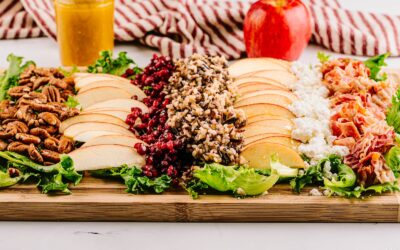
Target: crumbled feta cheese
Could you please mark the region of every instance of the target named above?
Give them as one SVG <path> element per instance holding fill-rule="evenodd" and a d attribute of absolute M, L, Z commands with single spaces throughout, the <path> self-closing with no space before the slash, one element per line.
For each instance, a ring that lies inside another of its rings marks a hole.
<path fill-rule="evenodd" d="M 298 99 L 291 104 L 289 108 L 297 118 L 293 119 L 294 125 L 292 132 L 292 138 L 299 140 L 303 143 L 298 148 L 299 152 L 305 155 L 311 159 L 311 166 L 320 160 L 332 154 L 336 154 L 343 156 L 348 155 L 348 148 L 343 146 L 335 146 L 331 144 L 335 139 L 330 130 L 330 118 L 332 114 L 330 107 L 330 102 L 327 97 L 329 93 L 328 89 L 321 83 L 322 75 L 318 66 L 308 66 L 297 62 L 292 64 L 292 72 L 300 79 L 291 87 Z"/>
<path fill-rule="evenodd" d="M 314 189 L 311 189 L 309 193 L 310 193 L 311 196 L 322 196 L 323 194 L 316 188 L 312 188 Z"/>

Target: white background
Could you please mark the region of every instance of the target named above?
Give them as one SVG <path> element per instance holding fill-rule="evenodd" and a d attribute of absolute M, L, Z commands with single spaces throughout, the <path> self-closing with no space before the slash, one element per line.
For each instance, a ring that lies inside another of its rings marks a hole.
<path fill-rule="evenodd" d="M 259 223 L 248 224 L 218 223 L 99 223 L 32 222 L 0 222 L 0 250 L 46 250 L 50 249 L 59 250 L 90 249 L 105 250 L 130 249 L 134 250 L 149 249 L 242 249 L 320 249 L 324 250 L 369 249 L 379 250 L 384 249 L 400 249 L 399 237 L 400 233 L 400 225 L 396 224 L 327 224 Z M 59 64 L 58 52 L 56 43 L 46 38 L 38 39 L 0 41 L 0 68 L 6 67 L 5 57 L 11 52 L 37 62 L 40 66 L 55 66 Z M 350 9 L 371 10 L 400 15 L 400 0 L 341 0 L 342 4 Z M 126 51 L 142 66 L 146 65 L 154 51 L 136 45 L 126 44 L 120 44 L 116 46 L 116 51 Z M 300 60 L 306 62 L 316 62 L 316 51 L 324 50 L 316 46 L 309 46 Z M 391 58 L 388 66 L 400 68 L 400 59 Z"/>

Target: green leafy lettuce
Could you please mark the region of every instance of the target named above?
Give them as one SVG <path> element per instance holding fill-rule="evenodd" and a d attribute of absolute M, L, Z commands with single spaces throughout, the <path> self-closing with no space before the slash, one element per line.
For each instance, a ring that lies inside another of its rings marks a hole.
<path fill-rule="evenodd" d="M 387 66 L 385 60 L 390 54 L 391 53 L 387 53 L 372 57 L 368 59 L 369 60 L 364 61 L 364 65 L 370 69 L 370 78 L 377 81 L 382 81 L 387 79 L 387 75 L 386 73 L 382 74 L 380 74 L 381 69 L 383 66 Z"/>
<path fill-rule="evenodd" d="M 262 175 L 258 173 L 252 168 L 233 166 L 226 166 L 215 163 L 210 164 L 205 164 L 203 168 L 198 168 L 193 171 L 193 177 L 206 185 L 202 185 L 201 188 L 209 187 L 220 192 L 230 192 L 236 195 L 245 196 L 249 195 L 250 196 L 261 195 L 271 188 L 278 181 L 279 177 L 278 175 L 273 173 L 269 176 Z"/>
<path fill-rule="evenodd" d="M 37 184 L 43 193 L 47 193 L 56 191 L 60 191 L 64 193 L 70 193 L 68 187 L 70 182 L 76 185 L 81 181 L 82 175 L 75 171 L 73 164 L 73 160 L 67 155 L 61 155 L 60 163 L 48 166 L 44 166 L 36 163 L 24 156 L 11 151 L 0 151 L 0 157 L 6 161 L 8 168 L 12 167 L 18 169 L 22 173 L 22 177 L 18 179 L 10 180 L 9 175 L 2 174 L 0 177 L 3 181 L 7 182 L 14 181 L 15 183 L 26 180 L 28 177 L 33 176 L 38 180 L 38 184 Z"/>
<path fill-rule="evenodd" d="M 65 67 L 61 67 L 57 68 L 65 75 L 63 76 L 70 77 L 75 73 L 80 72 L 79 68 L 75 65 L 71 68 L 69 69 L 63 68 Z"/>
<path fill-rule="evenodd" d="M 123 180 L 127 188 L 126 191 L 129 193 L 133 193 L 137 194 L 150 192 L 161 193 L 170 188 L 172 181 L 170 177 L 164 174 L 159 177 L 152 179 L 146 176 L 144 176 L 141 169 L 134 167 L 130 167 L 124 164 L 122 167 L 116 168 L 107 169 L 91 171 L 91 174 L 96 177 L 108 177 L 115 178 Z"/>
<path fill-rule="evenodd" d="M 317 52 L 317 57 L 322 64 L 327 62 L 329 61 L 331 56 L 323 52 L 319 52 L 321 51 Z"/>
<path fill-rule="evenodd" d="M 339 156 L 335 155 L 330 156 L 321 160 L 318 164 L 311 166 L 303 173 L 301 173 L 295 178 L 290 183 L 293 190 L 294 191 L 299 193 L 306 185 L 320 185 L 323 189 L 327 190 L 329 194 L 334 195 L 359 198 L 370 193 L 379 193 L 399 190 L 397 183 L 389 183 L 379 184 L 367 187 L 359 186 L 357 184 L 357 177 L 354 171 L 348 165 L 344 164 Z"/>
<path fill-rule="evenodd" d="M 396 94 L 392 96 L 392 104 L 388 109 L 386 115 L 386 120 L 388 124 L 388 125 L 393 126 L 394 129 L 396 133 L 400 133 L 400 90 L 399 88 L 396 92 Z"/>
<path fill-rule="evenodd" d="M 68 98 L 66 102 L 63 104 L 65 104 L 70 108 L 76 108 L 80 103 L 78 101 L 76 97 L 72 96 L 68 96 Z"/>
<path fill-rule="evenodd" d="M 394 146 L 386 153 L 385 158 L 387 164 L 392 170 L 396 177 L 399 177 L 400 171 L 400 147 L 398 146 Z"/>
<path fill-rule="evenodd" d="M 113 55 L 112 51 L 101 51 L 100 54 L 100 58 L 92 65 L 88 66 L 88 72 L 93 73 L 106 73 L 120 76 L 125 73 L 128 68 L 133 67 L 134 75 L 135 75 L 141 72 L 141 70 L 138 66 L 132 59 L 127 57 L 127 52 L 120 52 L 117 58 L 113 59 Z"/>
<path fill-rule="evenodd" d="M 20 74 L 24 71 L 25 68 L 34 63 L 33 61 L 28 61 L 24 63 L 23 62 L 23 57 L 19 57 L 14 55 L 15 54 L 9 54 L 7 58 L 8 63 L 9 61 L 9 66 L 8 68 L 0 78 L 0 101 L 4 100 L 9 98 L 7 92 L 10 88 L 18 85 L 19 78 Z"/>

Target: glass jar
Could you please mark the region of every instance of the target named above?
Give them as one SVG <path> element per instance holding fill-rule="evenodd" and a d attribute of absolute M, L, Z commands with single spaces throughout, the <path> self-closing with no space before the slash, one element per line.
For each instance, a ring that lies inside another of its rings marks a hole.
<path fill-rule="evenodd" d="M 114 46 L 114 32 L 113 28 L 114 16 L 114 0 L 55 0 L 54 4 L 56 12 L 57 36 L 62 66 L 87 66 L 95 62 L 99 55 L 100 51 L 107 50 L 112 50 Z"/>

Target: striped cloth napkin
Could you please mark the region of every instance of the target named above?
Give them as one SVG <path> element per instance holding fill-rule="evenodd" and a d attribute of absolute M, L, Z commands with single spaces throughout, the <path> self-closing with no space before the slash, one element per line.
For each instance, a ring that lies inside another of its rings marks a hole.
<path fill-rule="evenodd" d="M 253 0 L 115 0 L 116 9 L 115 14 L 115 38 L 119 41 L 130 41 L 137 40 L 149 46 L 157 48 L 164 54 L 175 58 L 188 56 L 194 53 L 202 53 L 223 55 L 230 59 L 238 58 L 244 55 L 245 49 L 243 41 L 242 26 L 245 15 Z M 393 56 L 400 56 L 400 16 L 345 10 L 337 0 L 302 0 L 309 8 L 314 20 L 312 41 L 336 52 L 347 54 L 370 56 L 388 52 Z M 56 26 L 54 16 L 53 0 L 0 0 L 0 39 L 10 39 L 46 36 L 56 39 Z"/>

